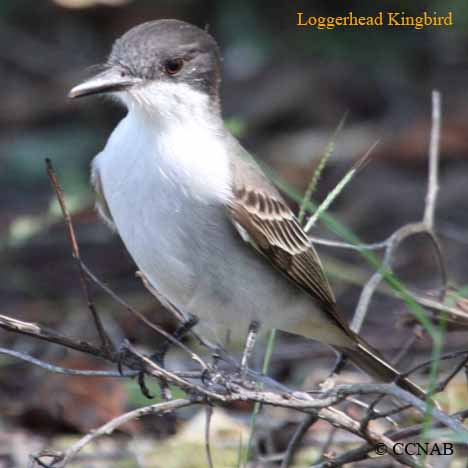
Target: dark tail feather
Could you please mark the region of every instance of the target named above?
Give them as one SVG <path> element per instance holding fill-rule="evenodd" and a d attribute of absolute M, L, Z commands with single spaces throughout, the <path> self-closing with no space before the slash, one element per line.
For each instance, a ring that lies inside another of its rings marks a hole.
<path fill-rule="evenodd" d="M 427 397 L 425 391 L 405 377 L 399 378 L 401 374 L 381 357 L 380 353 L 374 350 L 360 339 L 355 348 L 339 348 L 338 350 L 343 353 L 358 367 L 375 379 L 384 382 L 396 382 L 398 386 L 411 393 L 417 397 L 424 400 Z"/>

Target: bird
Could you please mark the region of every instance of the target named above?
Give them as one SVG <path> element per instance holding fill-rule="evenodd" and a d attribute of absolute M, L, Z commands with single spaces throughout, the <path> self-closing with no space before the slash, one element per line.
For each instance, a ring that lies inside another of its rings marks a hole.
<path fill-rule="evenodd" d="M 217 42 L 207 31 L 189 23 L 174 19 L 159 19 L 135 26 L 114 42 L 110 54 L 98 73 L 72 88 L 68 97 L 75 98 L 93 95 L 107 95 L 125 106 L 127 113 L 112 132 L 104 148 L 92 161 L 91 181 L 96 193 L 97 210 L 106 223 L 117 232 L 138 268 L 157 295 L 173 305 L 187 317 L 192 315 L 199 318 L 198 331 L 220 338 L 228 330 L 234 336 L 245 334 L 250 323 L 259 323 L 263 330 L 274 328 L 321 342 L 346 356 L 371 377 L 383 382 L 395 382 L 402 388 L 421 398 L 425 395 L 421 388 L 401 374 L 359 335 L 352 330 L 338 309 L 333 292 L 315 248 L 291 208 L 249 153 L 231 133 L 223 121 L 220 102 L 221 54 Z"/>

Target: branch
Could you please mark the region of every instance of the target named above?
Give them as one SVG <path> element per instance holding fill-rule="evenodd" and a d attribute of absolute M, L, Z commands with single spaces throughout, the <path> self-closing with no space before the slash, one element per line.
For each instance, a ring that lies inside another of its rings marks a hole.
<path fill-rule="evenodd" d="M 207 405 L 206 408 L 206 412 L 205 435 L 205 447 L 208 464 L 208 468 L 214 468 L 210 444 L 210 432 L 211 422 L 213 411 L 213 409 L 211 405 Z"/>
<path fill-rule="evenodd" d="M 351 384 L 349 385 L 338 385 L 334 391 L 337 395 L 345 396 L 350 395 L 359 395 L 380 394 L 394 397 L 401 401 L 411 405 L 421 413 L 424 414 L 427 409 L 427 403 L 416 397 L 410 393 L 393 384 Z M 437 408 L 433 408 L 432 417 L 447 427 L 458 433 L 465 435 L 468 439 L 468 428 L 459 422 Z"/>
<path fill-rule="evenodd" d="M 53 457 L 54 459 L 51 466 L 55 468 L 59 468 L 63 467 L 74 458 L 83 447 L 99 437 L 105 435 L 109 435 L 115 430 L 127 422 L 151 414 L 160 414 L 174 411 L 174 410 L 197 404 L 200 401 L 187 399 L 179 399 L 147 406 L 128 412 L 117 417 L 95 430 L 87 434 L 63 453 L 51 454 L 49 450 L 44 454 L 39 454 L 34 457 L 38 463 L 42 457 Z"/>
<path fill-rule="evenodd" d="M 429 165 L 428 186 L 425 204 L 424 219 L 424 224 L 432 231 L 434 227 L 434 222 L 435 208 L 438 190 L 439 190 L 439 163 L 440 145 L 441 123 L 441 94 L 437 91 L 432 91 L 432 126 L 430 139 L 429 156 Z"/>
<path fill-rule="evenodd" d="M 208 400 L 214 403 L 222 404 L 238 401 L 253 401 L 274 406 L 289 408 L 306 413 L 327 421 L 335 427 L 339 427 L 355 434 L 371 443 L 383 443 L 389 446 L 390 442 L 376 432 L 363 431 L 361 424 L 332 406 L 352 395 L 380 394 L 393 396 L 399 400 L 411 405 L 423 414 L 427 409 L 427 404 L 393 384 L 375 384 L 341 385 L 328 392 L 318 392 L 319 398 L 304 392 L 284 391 L 285 387 L 279 384 L 276 385 L 283 390 L 275 392 L 268 390 L 258 390 L 260 385 L 271 385 L 270 379 L 256 380 L 247 389 L 245 381 L 239 382 L 235 374 L 223 374 L 218 370 L 211 375 L 209 371 L 205 378 L 205 384 L 201 385 L 191 382 L 184 376 L 163 368 L 138 352 L 128 345 L 128 352 L 119 357 L 122 363 L 132 369 L 142 371 L 157 378 L 161 378 L 192 395 L 199 400 Z M 38 325 L 0 316 L 0 326 L 11 331 L 15 331 L 59 344 L 109 360 L 108 356 L 104 354 L 103 350 L 83 342 L 76 342 L 67 337 L 47 333 Z M 461 434 L 468 434 L 465 427 L 457 421 L 433 407 L 432 412 L 433 418 L 444 425 Z M 412 460 L 399 460 L 411 466 Z M 253 374 L 249 374 L 249 379 L 253 378 Z"/>
<path fill-rule="evenodd" d="M 35 323 L 22 321 L 0 314 L 0 328 L 1 328 L 7 331 L 17 333 L 35 338 L 44 341 L 60 345 L 64 347 L 105 359 L 109 358 L 108 354 L 101 349 L 85 341 L 67 337 L 45 327 L 39 325 Z"/>
<path fill-rule="evenodd" d="M 363 432 L 361 424 L 331 406 L 338 403 L 349 396 L 356 395 L 379 394 L 390 395 L 418 409 L 422 413 L 426 412 L 427 404 L 392 384 L 379 384 L 341 385 L 326 393 L 319 392 L 321 398 L 315 398 L 308 393 L 287 391 L 276 392 L 245 387 L 245 382 L 237 382 L 235 375 L 228 374 L 224 375 L 218 373 L 206 376 L 206 385 L 199 385 L 189 381 L 186 377 L 165 369 L 161 367 L 129 346 L 129 353 L 119 357 L 123 364 L 135 370 L 142 370 L 146 373 L 157 378 L 162 378 L 192 395 L 219 403 L 227 403 L 237 401 L 255 401 L 260 403 L 289 408 L 308 413 L 327 421 L 336 427 L 340 427 L 353 433 L 367 440 L 382 443 L 382 436 L 376 433 Z M 76 342 L 66 337 L 52 335 L 37 325 L 0 316 L 0 326 L 11 331 L 19 331 L 24 334 L 37 337 L 109 360 L 102 350 L 83 342 Z M 433 407 L 432 412 L 434 419 L 459 433 L 466 434 L 466 430 L 463 425 Z M 270 384 L 269 379 L 260 384 Z M 286 388 L 277 383 L 278 388 Z M 406 465 L 411 461 L 405 460 Z M 254 387 L 260 385 L 259 381 Z"/>
<path fill-rule="evenodd" d="M 365 319 L 372 296 L 384 277 L 384 272 L 390 270 L 393 256 L 396 250 L 403 241 L 409 237 L 417 234 L 424 233 L 428 235 L 432 242 L 437 256 L 443 285 L 443 297 L 445 294 L 447 279 L 445 264 L 441 253 L 440 244 L 437 236 L 434 230 L 434 222 L 436 199 L 439 185 L 438 178 L 439 151 L 441 119 L 441 99 L 439 91 L 433 91 L 432 96 L 432 123 L 429 153 L 429 170 L 424 214 L 422 222 L 412 223 L 404 226 L 399 229 L 388 238 L 383 261 L 380 269 L 373 274 L 363 289 L 351 323 L 351 327 L 355 332 L 359 332 Z"/>
<path fill-rule="evenodd" d="M 119 352 L 109 356 L 100 348 L 93 345 L 85 341 L 68 337 L 32 322 L 21 321 L 4 315 L 0 315 L 0 328 L 10 332 L 16 333 L 62 346 L 69 349 L 77 351 L 100 358 L 114 364 L 127 367 L 141 373 L 141 363 L 130 356 L 123 355 Z M 0 348 L 6 354 L 32 363 L 52 372 L 66 373 L 67 369 L 58 367 L 32 357 L 28 355 L 11 350 Z M 193 379 L 196 378 L 202 378 L 203 374 L 199 371 L 175 372 L 176 377 Z M 160 378 L 160 374 L 148 372 L 148 374 Z M 113 377 L 112 373 L 109 373 L 108 377 Z M 127 375 L 134 375 L 133 371 Z M 76 370 L 68 369 L 73 372 Z"/>
<path fill-rule="evenodd" d="M 160 327 L 152 322 L 140 312 L 130 305 L 103 282 L 97 278 L 80 258 L 80 264 L 85 274 L 98 286 L 105 292 L 116 302 L 123 307 L 129 312 L 137 317 L 142 322 L 150 328 L 160 334 L 169 341 L 183 350 L 195 361 L 199 363 L 202 368 L 206 371 L 207 367 L 201 357 L 172 335 L 164 330 Z M 180 318 L 177 314 L 175 318 Z"/>
<path fill-rule="evenodd" d="M 327 239 L 320 238 L 308 235 L 308 237 L 313 244 L 315 244 L 351 250 L 361 251 L 366 250 L 377 250 L 385 248 L 388 244 L 388 240 L 386 240 L 374 243 L 350 244 L 350 243 L 339 241 L 335 241 Z"/>
<path fill-rule="evenodd" d="M 104 328 L 99 315 L 92 300 L 88 285 L 87 279 L 82 268 L 79 248 L 71 218 L 65 203 L 63 192 L 58 180 L 50 159 L 46 159 L 47 174 L 53 187 L 61 209 L 65 223 L 72 251 L 72 254 L 78 265 L 80 276 L 80 281 L 83 293 L 86 299 L 88 308 L 91 313 L 94 322 L 101 342 L 101 345 L 108 355 L 111 355 L 114 350 L 113 345 Z"/>
<path fill-rule="evenodd" d="M 388 454 L 405 466 L 409 466 L 413 468 L 420 468 L 420 466 L 413 457 L 405 454 L 399 455 L 392 452 L 393 441 L 384 435 L 376 433 L 375 431 L 369 430 L 363 432 L 360 423 L 354 420 L 342 412 L 341 412 L 332 408 L 330 409 L 324 409 L 320 411 L 321 416 L 334 426 L 343 429 L 364 439 L 373 447 L 379 444 L 383 444 L 386 448 Z M 328 461 L 314 466 L 312 467 L 324 467 L 335 466 Z M 332 414 L 327 414 L 327 417 L 323 417 L 324 413 L 328 413 L 332 411 Z"/>
<path fill-rule="evenodd" d="M 114 377 L 120 378 L 125 377 L 133 377 L 139 373 L 136 371 L 125 371 L 121 372 L 115 371 L 91 370 L 73 369 L 60 367 L 46 362 L 24 353 L 3 348 L 0 347 L 0 354 L 8 355 L 55 373 L 67 375 L 84 376 L 91 376 Z"/>
<path fill-rule="evenodd" d="M 346 464 L 363 460 L 369 457 L 367 455 L 375 449 L 374 445 L 367 443 L 355 449 L 351 450 L 328 462 L 327 468 L 334 467 L 340 467 Z M 385 435 L 395 442 L 401 440 L 407 439 L 411 437 L 416 437 L 420 435 L 424 428 L 423 424 L 419 424 L 399 430 L 387 432 Z M 468 416 L 468 410 L 463 411 L 449 416 L 461 420 Z M 434 428 L 441 427 L 440 423 L 434 424 Z M 320 466 L 324 467 L 324 465 L 317 465 L 317 468 Z"/>
<path fill-rule="evenodd" d="M 283 459 L 280 468 L 288 468 L 292 462 L 295 451 L 298 449 L 303 439 L 310 427 L 316 423 L 319 419 L 317 414 L 313 413 L 307 415 L 304 419 L 298 426 L 296 430 L 290 440 Z"/>

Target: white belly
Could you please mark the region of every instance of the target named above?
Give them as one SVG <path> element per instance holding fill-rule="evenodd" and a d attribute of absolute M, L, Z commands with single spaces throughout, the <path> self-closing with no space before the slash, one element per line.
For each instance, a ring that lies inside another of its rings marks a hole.
<path fill-rule="evenodd" d="M 153 129 L 145 128 L 144 122 L 129 114 L 114 131 L 105 148 L 93 161 L 93 173 L 98 174 L 104 196 L 116 228 L 131 255 L 140 269 L 160 292 L 176 304 L 186 306 L 192 296 L 196 280 L 203 262 L 203 255 L 213 234 L 213 223 L 208 222 L 213 212 L 222 212 L 221 197 L 227 197 L 229 184 L 228 162 L 224 154 L 213 154 L 221 150 L 215 146 L 211 148 L 204 142 L 202 132 L 194 132 L 193 139 L 165 132 L 159 133 Z M 206 161 L 207 155 L 196 153 L 196 147 L 205 149 L 214 161 Z M 206 182 L 213 179 L 211 186 Z"/>
<path fill-rule="evenodd" d="M 191 313 L 200 317 L 205 329 L 214 330 L 217 338 L 222 340 L 225 329 L 229 329 L 236 335 L 245 336 L 250 320 L 255 319 L 274 327 L 298 333 L 303 332 L 299 325 L 306 317 L 312 329 L 306 334 L 311 337 L 319 337 L 321 341 L 334 341 L 334 336 L 326 339 L 322 312 L 317 311 L 310 297 L 301 291 L 270 266 L 267 261 L 242 240 L 228 219 L 222 200 L 229 195 L 229 163 L 224 154 L 212 154 L 221 148 L 211 147 L 212 162 L 205 162 L 212 174 L 204 174 L 196 159 L 209 156 L 210 148 L 200 141 L 197 149 L 197 139 L 179 145 L 162 140 L 160 136 L 148 134 L 128 138 L 135 130 L 127 117 L 115 130 L 106 147 L 93 161 L 93 170 L 98 173 L 105 199 L 117 230 L 137 266 L 151 282 L 152 286 L 184 313 Z M 175 164 L 170 152 L 185 151 L 181 164 Z M 193 193 L 193 183 L 187 184 L 188 178 L 195 174 L 200 185 Z"/>

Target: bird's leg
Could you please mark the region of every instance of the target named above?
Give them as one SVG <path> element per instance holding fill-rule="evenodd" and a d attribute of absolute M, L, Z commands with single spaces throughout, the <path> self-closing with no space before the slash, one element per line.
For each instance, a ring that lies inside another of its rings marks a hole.
<path fill-rule="evenodd" d="M 342 353 L 337 354 L 337 358 L 333 368 L 328 376 L 320 385 L 321 389 L 325 391 L 332 389 L 336 383 L 336 378 L 341 372 L 345 366 L 347 362 L 347 356 Z"/>
<path fill-rule="evenodd" d="M 190 313 L 187 318 L 170 302 L 155 288 L 153 287 L 144 273 L 138 270 L 135 275 L 142 281 L 144 286 L 151 294 L 155 296 L 158 300 L 168 311 L 172 313 L 175 318 L 179 320 L 181 324 L 176 330 L 173 336 L 175 340 L 179 340 L 186 336 L 198 322 L 198 318 Z M 163 343 L 158 351 L 151 356 L 151 359 L 157 361 L 162 366 L 164 366 L 164 358 L 167 353 L 172 342 L 171 340 L 166 339 Z"/>
<path fill-rule="evenodd" d="M 172 335 L 175 340 L 179 341 L 187 335 L 194 326 L 198 323 L 199 319 L 195 315 L 189 314 L 188 319 L 181 323 Z M 164 368 L 164 359 L 172 343 L 173 340 L 165 339 L 160 347 L 157 352 L 152 355 L 150 359 L 157 361 Z"/>
<path fill-rule="evenodd" d="M 329 377 L 340 374 L 347 362 L 347 357 L 345 354 L 342 353 L 338 354 L 337 359 L 331 372 Z"/>
<path fill-rule="evenodd" d="M 252 354 L 254 348 L 260 325 L 259 321 L 253 320 L 250 324 L 248 334 L 245 345 L 244 350 L 241 361 L 241 365 L 240 369 L 241 379 L 244 380 L 246 379 L 248 372 L 248 362 Z"/>
<path fill-rule="evenodd" d="M 131 355 L 129 351 L 130 346 L 131 346 L 128 340 L 124 339 L 117 354 L 117 367 L 120 374 L 123 375 L 123 364 L 126 358 L 130 357 Z M 143 368 L 138 372 L 137 376 L 137 382 L 143 395 L 149 399 L 155 398 L 150 393 L 145 381 L 145 373 Z"/>

